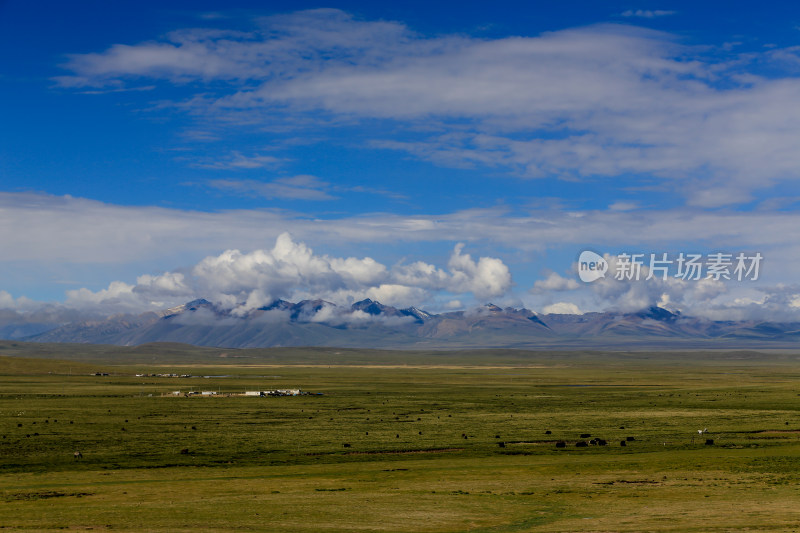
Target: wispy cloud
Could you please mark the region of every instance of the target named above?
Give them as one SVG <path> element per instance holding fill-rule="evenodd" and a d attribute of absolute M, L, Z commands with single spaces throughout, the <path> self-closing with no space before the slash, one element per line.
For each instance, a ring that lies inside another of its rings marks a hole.
<path fill-rule="evenodd" d="M 635 202 L 618 201 L 609 205 L 607 209 L 614 211 L 628 211 L 636 209 L 640 206 Z"/>
<path fill-rule="evenodd" d="M 800 213 L 794 210 L 737 212 L 729 211 L 705 211 L 687 208 L 620 211 L 555 211 L 546 209 L 513 215 L 503 208 L 457 210 L 443 213 L 406 215 L 386 213 L 321 217 L 314 214 L 275 209 L 205 212 L 154 207 L 122 206 L 80 198 L 26 193 L 0 193 L 0 242 L 15 253 L 0 257 L 0 262 L 57 260 L 72 263 L 123 263 L 142 258 L 157 258 L 168 252 L 209 253 L 214 250 L 230 248 L 251 249 L 254 242 L 272 241 L 281 233 L 290 229 L 296 237 L 308 242 L 335 245 L 398 242 L 483 242 L 533 253 L 568 244 L 578 245 L 648 247 L 694 244 L 701 247 L 762 248 L 800 256 L 800 248 L 793 237 L 800 222 Z M 791 272 L 791 261 L 771 266 Z"/>
<path fill-rule="evenodd" d="M 132 92 L 136 92 L 151 91 L 157 88 L 153 84 L 148 86 L 124 87 L 90 90 L 85 90 L 80 92 L 83 94 L 91 95 L 100 94 L 117 93 Z"/>
<path fill-rule="evenodd" d="M 281 164 L 283 160 L 277 157 L 268 155 L 258 154 L 247 156 L 238 151 L 234 151 L 224 157 L 213 158 L 207 157 L 193 162 L 192 166 L 199 168 L 203 168 L 223 170 L 243 170 L 263 168 L 273 168 Z"/>
<path fill-rule="evenodd" d="M 637 174 L 668 183 L 694 206 L 715 207 L 748 203 L 756 190 L 799 179 L 800 108 L 793 50 L 773 50 L 744 57 L 709 54 L 707 48 L 682 46 L 675 35 L 623 25 L 603 25 L 552 32 L 533 37 L 482 39 L 460 36 L 425 37 L 396 22 L 359 20 L 337 9 L 321 9 L 260 18 L 249 32 L 200 29 L 177 30 L 162 39 L 135 44 L 115 44 L 103 52 L 70 55 L 64 67 L 72 73 L 57 80 L 66 87 L 117 87 L 166 83 L 183 90 L 185 97 L 179 108 L 224 125 L 232 122 L 251 127 L 334 127 L 341 122 L 385 121 L 396 134 L 370 144 L 374 148 L 400 150 L 445 166 L 483 166 L 504 169 L 517 176 L 580 179 Z M 773 64 L 776 72 L 768 78 L 742 74 L 747 65 L 762 62 Z M 673 14 L 664 10 L 629 10 L 624 16 L 650 18 Z M 244 156 L 211 165 L 264 164 L 268 162 Z"/>
<path fill-rule="evenodd" d="M 638 9 L 636 10 L 627 10 L 620 14 L 622 15 L 620 16 L 627 17 L 650 18 L 654 18 L 672 15 L 676 13 L 675 11 L 665 10 L 646 10 Z"/>
<path fill-rule="evenodd" d="M 270 182 L 264 182 L 253 180 L 242 180 L 228 179 L 212 180 L 208 182 L 209 186 L 218 190 L 230 193 L 251 196 L 255 196 L 273 199 L 319 200 L 332 200 L 336 198 L 325 191 L 330 187 L 330 184 L 310 175 L 300 175 L 292 177 L 280 178 Z"/>

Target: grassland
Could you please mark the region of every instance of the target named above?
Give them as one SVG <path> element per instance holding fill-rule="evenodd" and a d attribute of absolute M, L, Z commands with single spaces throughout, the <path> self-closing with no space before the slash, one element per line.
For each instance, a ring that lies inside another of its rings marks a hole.
<path fill-rule="evenodd" d="M 8 530 L 237 531 L 494 531 L 797 531 L 800 527 L 800 361 L 794 353 L 719 352 L 651 353 L 517 352 L 411 353 L 321 350 L 197 351 L 172 345 L 127 349 L 2 344 L 0 362 L 0 526 Z M 295 397 L 257 398 L 226 395 L 251 390 L 296 387 L 323 394 Z M 607 440 L 608 446 L 575 447 L 583 433 Z M 220 392 L 217 397 L 162 396 L 175 390 Z M 135 377 L 137 373 L 171 373 L 210 376 L 185 378 Z"/>

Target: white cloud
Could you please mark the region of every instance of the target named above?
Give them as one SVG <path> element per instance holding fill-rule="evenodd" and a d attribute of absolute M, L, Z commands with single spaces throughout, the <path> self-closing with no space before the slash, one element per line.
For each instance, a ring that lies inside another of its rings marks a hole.
<path fill-rule="evenodd" d="M 348 258 L 330 258 L 330 268 L 339 275 L 346 281 L 347 285 L 356 287 L 375 286 L 388 278 L 388 274 L 386 266 L 369 257 L 359 259 L 350 257 Z"/>
<path fill-rule="evenodd" d="M 559 302 L 543 307 L 542 312 L 544 314 L 583 314 L 578 306 L 573 303 L 567 302 Z"/>
<path fill-rule="evenodd" d="M 272 242 L 289 229 L 301 241 L 329 247 L 411 242 L 449 243 L 460 241 L 515 249 L 529 254 L 564 245 L 585 246 L 587 242 L 600 249 L 625 247 L 658 252 L 654 247 L 698 246 L 733 250 L 744 249 L 765 253 L 765 276 L 777 275 L 773 281 L 791 280 L 794 265 L 800 258 L 800 248 L 793 237 L 800 218 L 797 211 L 704 212 L 692 208 L 622 211 L 531 211 L 524 215 L 508 213 L 504 208 L 471 209 L 438 214 L 379 214 L 321 218 L 308 214 L 266 209 L 206 212 L 150 207 L 121 206 L 78 198 L 34 194 L 0 192 L 0 245 L 14 253 L 0 257 L 0 263 L 7 265 L 21 261 L 83 265 L 122 264 L 140 261 L 153 265 L 146 270 L 171 270 L 176 265 L 192 264 L 219 249 L 252 249 L 254 243 Z M 393 267 L 392 274 L 397 283 L 412 282 L 420 286 L 441 287 L 449 283 L 447 271 L 423 261 Z M 362 267 L 370 272 L 375 265 Z M 490 262 L 484 261 L 482 268 L 487 268 Z"/>
<path fill-rule="evenodd" d="M 311 322 L 323 322 L 331 324 L 343 323 L 347 321 L 343 318 L 343 314 L 337 311 L 335 307 L 328 305 L 323 305 L 314 315 L 308 318 Z M 365 318 L 365 313 L 359 311 L 352 316 L 356 320 L 359 318 Z"/>
<path fill-rule="evenodd" d="M 168 272 L 157 276 L 143 275 L 138 277 L 133 292 L 145 295 L 150 294 L 158 295 L 181 296 L 188 296 L 192 294 L 191 288 L 185 284 L 184 274 L 178 272 Z"/>
<path fill-rule="evenodd" d="M 768 320 L 780 322 L 800 321 L 800 311 L 792 306 L 793 296 L 796 292 L 796 287 L 782 285 L 760 286 L 747 282 L 725 281 L 708 278 L 697 280 L 686 280 L 669 277 L 663 279 L 659 274 L 647 280 L 649 269 L 643 265 L 639 279 L 623 280 L 614 279 L 613 274 L 585 286 L 591 296 L 586 301 L 586 305 L 599 310 L 616 310 L 624 312 L 635 312 L 649 307 L 656 306 L 679 312 L 686 316 L 706 318 L 712 320 Z M 609 273 L 614 273 L 616 265 L 616 257 L 606 255 L 609 265 Z"/>
<path fill-rule="evenodd" d="M 459 36 L 425 37 L 396 22 L 360 20 L 336 9 L 317 9 L 259 19 L 250 32 L 192 29 L 174 31 L 162 39 L 130 45 L 116 44 L 101 52 L 72 55 L 64 67 L 72 74 L 58 79 L 64 86 L 111 86 L 162 81 L 181 88 L 187 98 L 176 107 L 231 126 L 277 124 L 290 128 L 301 122 L 334 125 L 340 122 L 384 120 L 400 135 L 373 142 L 372 147 L 402 150 L 445 166 L 498 166 L 522 177 L 613 177 L 634 173 L 674 184 L 694 206 L 720 206 L 749 202 L 754 191 L 799 178 L 800 80 L 794 75 L 798 56 L 794 48 L 741 56 L 708 54 L 708 47 L 682 46 L 675 35 L 624 25 L 603 25 L 549 32 L 533 37 L 482 39 Z M 772 77 L 742 76 L 748 65 L 767 63 L 777 68 Z M 673 14 L 666 10 L 627 10 L 624 17 L 654 18 Z M 233 166 L 271 163 L 240 154 L 218 164 Z M 415 129 L 421 121 L 439 133 L 424 134 Z"/>
<path fill-rule="evenodd" d="M 111 314 L 123 312 L 136 312 L 146 310 L 147 304 L 145 300 L 134 293 L 135 286 L 119 281 L 112 281 L 107 288 L 94 292 L 84 288 L 67 291 L 65 306 L 80 310 L 94 310 Z"/>
<path fill-rule="evenodd" d="M 451 301 L 446 302 L 443 307 L 448 310 L 452 310 L 461 309 L 465 306 L 463 304 L 460 300 L 449 300 Z"/>
<path fill-rule="evenodd" d="M 258 18 L 258 28 L 251 32 L 226 31 L 194 28 L 170 32 L 161 42 L 150 41 L 134 45 L 117 44 L 102 53 L 72 54 L 64 66 L 75 75 L 56 78 L 61 85 L 76 87 L 98 87 L 120 85 L 119 79 L 158 78 L 180 83 L 196 80 L 206 81 L 221 80 L 238 83 L 274 77 L 280 79 L 295 76 L 305 71 L 309 62 L 329 62 L 333 65 L 344 65 L 356 58 L 380 62 L 389 49 L 395 48 L 408 39 L 409 32 L 403 25 L 389 22 L 359 22 L 344 12 L 333 9 L 316 9 L 285 15 Z"/>
<path fill-rule="evenodd" d="M 745 191 L 734 188 L 727 188 L 723 186 L 718 187 L 704 188 L 691 192 L 687 199 L 687 204 L 691 206 L 714 208 L 735 204 L 741 204 L 746 203 L 752 200 L 752 195 Z"/>
<path fill-rule="evenodd" d="M 609 210 L 616 211 L 628 211 L 636 209 L 639 207 L 638 203 L 634 202 L 617 201 L 609 205 Z"/>
<path fill-rule="evenodd" d="M 393 274 L 393 278 L 399 283 L 418 286 L 431 289 L 446 287 L 449 278 L 447 273 L 433 265 L 421 261 L 417 261 L 407 265 L 399 265 L 394 268 Z"/>
<path fill-rule="evenodd" d="M 469 254 L 461 254 L 465 244 L 457 244 L 450 258 L 448 265 L 452 273 L 451 279 L 447 283 L 449 291 L 456 293 L 472 292 L 477 298 L 488 298 L 501 296 L 511 289 L 512 281 L 510 272 L 505 264 L 500 259 L 488 257 L 480 257 L 476 263 Z"/>
<path fill-rule="evenodd" d="M 294 241 L 287 232 L 279 235 L 272 250 L 257 250 L 247 253 L 236 250 L 228 250 L 218 255 L 205 257 L 191 269 L 189 275 L 179 272 L 167 272 L 158 276 L 146 275 L 139 276 L 135 286 L 116 280 L 105 289 L 94 291 L 84 288 L 67 291 L 67 306 L 82 310 L 115 311 L 156 310 L 182 303 L 191 298 L 204 297 L 239 315 L 269 304 L 278 299 L 300 300 L 307 299 L 322 299 L 345 305 L 367 297 L 389 305 L 404 307 L 422 304 L 435 293 L 445 291 L 455 294 L 472 294 L 479 298 L 504 295 L 511 287 L 511 277 L 507 267 L 500 259 L 482 256 L 476 262 L 467 254 L 462 254 L 463 245 L 457 245 L 451 257 L 448 272 L 430 267 L 441 275 L 432 284 L 430 276 L 409 276 L 409 271 L 399 266 L 397 274 L 371 258 L 341 258 L 315 254 L 307 245 Z M 0 302 L 11 299 L 0 292 Z M 334 312 L 327 310 L 321 316 Z"/>
<path fill-rule="evenodd" d="M 658 305 L 659 302 L 670 302 L 669 309 L 680 310 L 684 305 L 690 307 L 699 301 L 707 302 L 726 291 L 726 287 L 722 282 L 713 280 L 692 281 L 676 278 L 670 275 L 665 277 L 657 272 L 648 280 L 650 269 L 645 265 L 641 266 L 638 275 L 634 274 L 631 279 L 620 279 L 616 276 L 618 263 L 617 256 L 605 255 L 605 259 L 609 262 L 608 275 L 589 284 L 591 290 L 603 307 L 616 309 L 627 312 L 636 311 Z"/>
<path fill-rule="evenodd" d="M 213 188 L 230 193 L 268 198 L 311 200 L 331 200 L 336 198 L 323 190 L 329 187 L 328 183 L 309 175 L 300 175 L 292 177 L 279 178 L 269 182 L 264 182 L 253 180 L 219 179 L 209 181 L 208 185 Z"/>
<path fill-rule="evenodd" d="M 11 263 L 28 262 L 86 265 L 122 265 L 139 261 L 150 265 L 146 270 L 171 271 L 177 265 L 193 264 L 220 249 L 251 249 L 257 242 L 272 242 L 291 227 L 292 234 L 304 242 L 335 248 L 341 245 L 369 246 L 389 242 L 473 242 L 537 253 L 558 246 L 585 246 L 587 242 L 600 249 L 628 247 L 629 251 L 690 246 L 764 252 L 764 275 L 776 282 L 792 279 L 793 267 L 800 258 L 800 248 L 793 237 L 800 221 L 797 211 L 705 212 L 693 209 L 676 209 L 617 211 L 530 211 L 527 215 L 510 214 L 502 208 L 464 210 L 433 215 L 419 214 L 408 216 L 385 214 L 320 218 L 300 213 L 272 210 L 247 210 L 204 212 L 149 207 L 121 206 L 83 199 L 24 193 L 0 193 L 0 245 L 14 253 L 0 257 L 0 262 L 10 268 Z M 445 270 L 422 261 L 392 267 L 392 280 L 396 283 L 435 288 L 446 287 L 452 277 Z M 357 267 L 383 283 L 381 268 L 368 262 Z M 468 260 L 464 269 L 471 272 L 480 265 L 487 275 L 491 261 Z M 357 271 L 356 265 L 333 263 L 336 270 Z M 504 272 L 498 272 L 499 286 L 504 286 Z M 465 259 L 455 253 L 454 266 Z"/>
<path fill-rule="evenodd" d="M 396 284 L 387 283 L 375 287 L 371 287 L 366 291 L 367 297 L 375 301 L 384 302 L 391 302 L 392 305 L 405 308 L 420 305 L 430 297 L 430 292 L 423 288 Z"/>
<path fill-rule="evenodd" d="M 216 301 L 229 301 L 233 299 L 238 302 L 247 301 L 247 307 L 256 307 L 270 302 L 275 299 L 289 296 L 294 288 L 300 285 L 316 291 L 334 290 L 343 286 L 344 282 L 332 269 L 328 258 L 316 256 L 304 243 L 295 243 L 287 233 L 279 236 L 272 250 L 258 250 L 248 253 L 243 253 L 237 250 L 229 250 L 217 256 L 206 257 L 191 270 L 201 290 L 207 292 L 210 298 Z"/>
<path fill-rule="evenodd" d="M 727 298 L 718 298 L 699 302 L 696 308 L 696 314 L 712 320 L 742 320 L 788 322 L 795 322 L 800 321 L 800 311 L 792 304 L 796 297 L 797 286 L 778 285 L 770 287 L 748 287 L 734 286 L 728 289 Z"/>
<path fill-rule="evenodd" d="M 8 292 L 4 290 L 0 290 L 0 309 L 13 309 L 16 307 L 16 303 L 12 295 Z"/>
<path fill-rule="evenodd" d="M 562 291 L 579 289 L 580 285 L 577 281 L 573 279 L 565 278 L 554 272 L 551 272 L 545 280 L 538 280 L 534 283 L 534 287 L 530 290 L 535 293 L 539 293 L 551 291 Z"/>

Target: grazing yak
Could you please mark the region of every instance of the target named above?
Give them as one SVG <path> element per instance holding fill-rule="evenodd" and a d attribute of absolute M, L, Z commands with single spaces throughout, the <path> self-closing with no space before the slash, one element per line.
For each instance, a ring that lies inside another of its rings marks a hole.
<path fill-rule="evenodd" d="M 74 459 L 82 459 L 83 457 L 82 453 L 79 451 L 75 451 L 73 455 Z"/>

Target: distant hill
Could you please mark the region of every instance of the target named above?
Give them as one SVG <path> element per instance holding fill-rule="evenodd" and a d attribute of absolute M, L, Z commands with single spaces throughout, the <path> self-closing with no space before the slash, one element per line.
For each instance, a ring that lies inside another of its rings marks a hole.
<path fill-rule="evenodd" d="M 490 304 L 471 310 L 434 314 L 412 307 L 400 309 L 368 299 L 343 307 L 321 300 L 307 300 L 296 303 L 280 300 L 242 314 L 236 314 L 205 299 L 199 299 L 158 313 L 117 316 L 106 319 L 46 326 L 39 325 L 31 333 L 22 328 L 14 338 L 31 342 L 108 344 L 130 346 L 160 342 L 184 343 L 199 346 L 245 348 L 307 346 L 330 346 L 358 348 L 429 349 L 493 348 L 614 348 L 670 345 L 680 347 L 728 347 L 755 346 L 796 347 L 800 338 L 800 323 L 714 321 L 680 315 L 659 307 L 652 307 L 631 313 L 606 312 L 577 315 L 559 314 L 540 315 L 528 309 L 503 308 Z M 0 324 L 0 332 L 13 330 L 9 325 L 4 329 Z"/>

